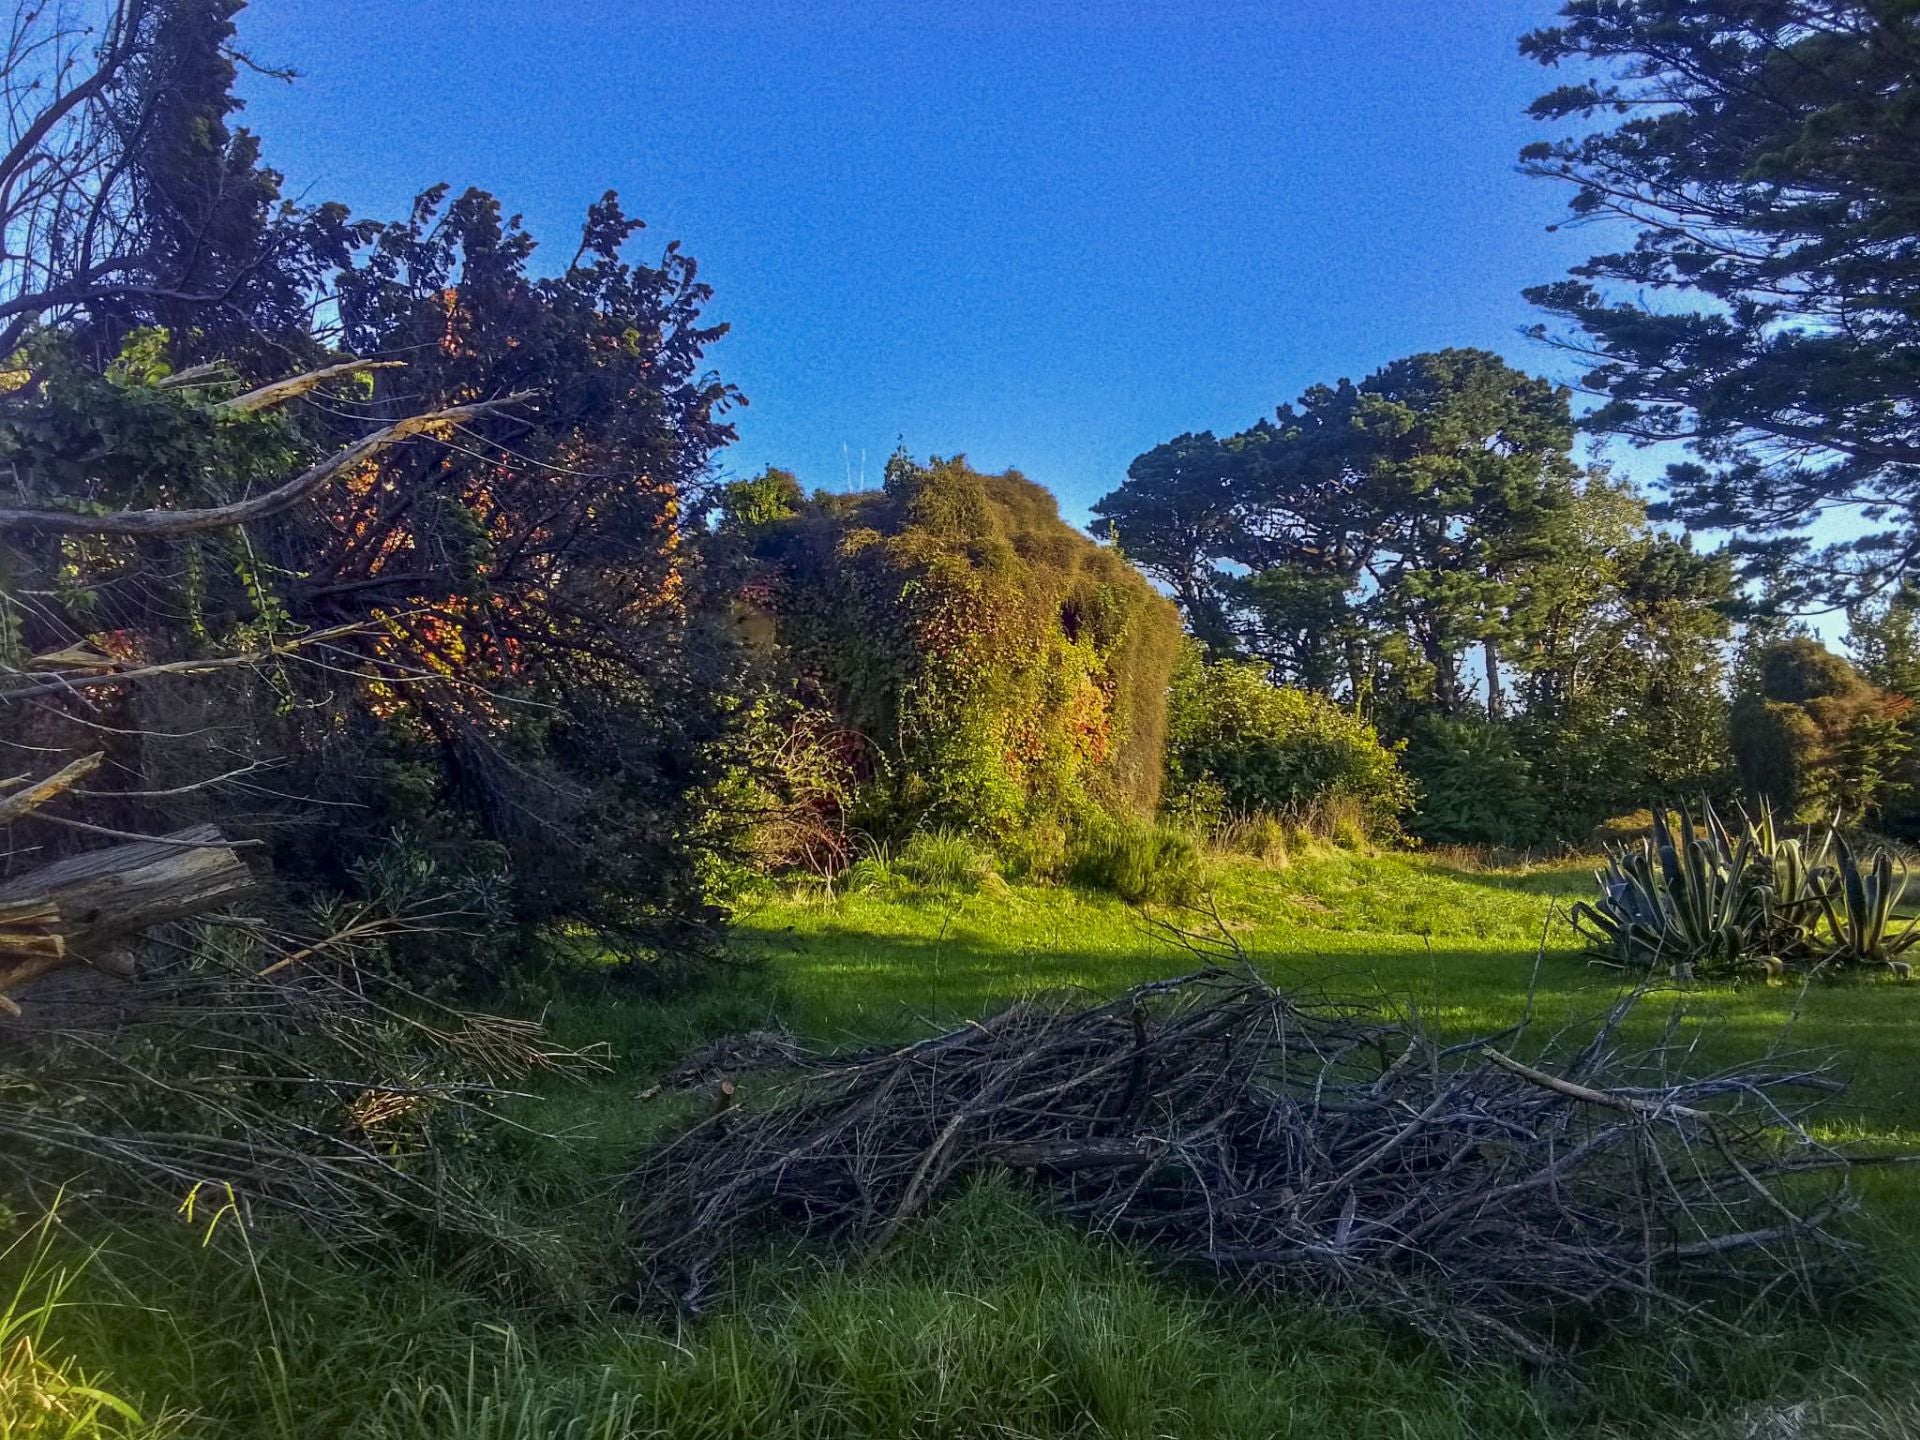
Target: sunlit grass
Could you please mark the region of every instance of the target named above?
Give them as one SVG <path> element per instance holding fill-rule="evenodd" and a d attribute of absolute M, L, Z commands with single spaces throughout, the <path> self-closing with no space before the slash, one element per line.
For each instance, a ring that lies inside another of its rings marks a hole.
<path fill-rule="evenodd" d="M 56 1258 L 54 1240 L 57 1214 L 51 1213 L 0 1249 L 0 1273 L 11 1281 L 0 1292 L 0 1440 L 110 1440 L 110 1436 L 156 1440 L 173 1432 L 167 1421 L 148 1422 L 121 1397 L 91 1380 L 62 1349 L 62 1322 L 69 1307 L 67 1294 L 81 1277 L 86 1261 L 66 1265 Z"/>
<path fill-rule="evenodd" d="M 940 1209 L 877 1264 L 843 1272 L 800 1254 L 749 1265 L 732 1300 L 696 1323 L 660 1322 L 617 1311 L 516 1313 L 419 1263 L 347 1268 L 286 1237 L 261 1236 L 261 1278 L 202 1250 L 185 1227 L 142 1227 L 120 1236 L 57 1327 L 61 1352 L 145 1406 L 190 1407 L 197 1435 L 318 1437 L 909 1436 L 1535 1436 L 1669 1430 L 1758 1407 L 1903 1383 L 1920 1317 L 1920 1177 L 1904 1166 L 1861 1176 L 1870 1284 L 1826 1313 L 1785 1309 L 1754 1317 L 1743 1336 L 1704 1331 L 1611 1339 L 1565 1375 L 1537 1376 L 1500 1363 L 1464 1369 L 1374 1322 L 1301 1303 L 1256 1302 L 1160 1271 L 1150 1256 L 1091 1241 L 1046 1217 L 1010 1183 L 986 1183 Z M 778 1023 L 829 1044 L 911 1036 L 1035 992 L 1077 989 L 1100 995 L 1195 966 L 1196 956 L 1112 897 L 1015 883 L 966 890 L 772 896 L 742 915 L 743 947 L 765 963 L 669 1004 L 605 983 L 569 984 L 548 1012 L 563 1039 L 612 1043 L 614 1068 L 592 1083 L 554 1082 L 523 1116 L 569 1136 L 501 1141 L 499 1163 L 526 1209 L 569 1229 L 585 1292 L 617 1301 L 627 1272 L 615 1179 L 637 1147 L 686 1110 L 635 1098 L 659 1070 L 710 1037 Z M 1280 867 L 1213 861 L 1211 893 L 1221 919 L 1255 964 L 1280 984 L 1375 1000 L 1454 1035 L 1495 1031 L 1533 1004 L 1538 1038 L 1606 1011 L 1624 980 L 1581 959 L 1563 916 L 1591 882 L 1584 863 L 1489 871 L 1426 858 L 1305 850 Z M 1655 1035 L 1677 1003 L 1701 1067 L 1755 1055 L 1789 1027 L 1795 1046 L 1841 1052 L 1856 1089 L 1824 1125 L 1828 1136 L 1885 1148 L 1920 1141 L 1920 983 L 1699 988 L 1650 997 L 1633 1033 Z"/>

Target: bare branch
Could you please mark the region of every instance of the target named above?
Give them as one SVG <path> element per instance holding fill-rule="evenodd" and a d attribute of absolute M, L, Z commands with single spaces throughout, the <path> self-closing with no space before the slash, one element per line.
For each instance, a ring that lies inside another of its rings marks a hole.
<path fill-rule="evenodd" d="M 283 512 L 346 471 L 404 440 L 432 433 L 437 427 L 484 417 L 533 398 L 533 392 L 518 392 L 501 398 L 453 406 L 397 421 L 324 459 L 295 478 L 259 496 L 221 506 L 189 510 L 142 510 L 93 516 L 72 512 L 31 509 L 0 509 L 0 530 L 20 530 L 39 533 L 165 537 L 196 533 L 248 523 Z"/>
<path fill-rule="evenodd" d="M 221 403 L 217 408 L 224 413 L 244 415 L 268 409 L 305 394 L 333 380 L 378 370 L 405 368 L 406 362 L 395 360 L 357 360 L 324 367 L 304 374 L 268 383 L 233 399 Z"/>
<path fill-rule="evenodd" d="M 55 773 L 25 789 L 0 799 L 0 825 L 11 824 L 45 804 L 93 773 L 103 761 L 105 752 L 101 751 L 74 760 Z"/>

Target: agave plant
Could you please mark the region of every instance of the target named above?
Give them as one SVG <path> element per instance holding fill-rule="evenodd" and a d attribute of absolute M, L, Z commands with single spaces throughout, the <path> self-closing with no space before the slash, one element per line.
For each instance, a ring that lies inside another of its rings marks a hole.
<path fill-rule="evenodd" d="M 1611 856 L 1597 877 L 1602 891 L 1598 905 L 1578 902 L 1572 917 L 1596 958 L 1628 968 L 1667 968 L 1678 974 L 1724 974 L 1779 966 L 1771 951 L 1775 873 L 1780 857 L 1763 851 L 1760 835 L 1751 823 L 1737 840 L 1708 805 L 1699 828 L 1684 810 L 1679 816 L 1677 831 L 1664 812 L 1656 813 L 1649 836 Z"/>
<path fill-rule="evenodd" d="M 1782 835 L 1769 804 L 1762 800 L 1755 818 L 1742 814 L 1756 852 L 1764 858 L 1766 892 L 1761 899 L 1765 910 L 1764 927 L 1772 953 L 1789 958 L 1798 957 L 1812 950 L 1828 884 L 1829 858 L 1838 834 L 1830 825 L 1815 849 L 1811 840 Z"/>
<path fill-rule="evenodd" d="M 1788 966 L 1852 968 L 1884 965 L 1905 976 L 1910 968 L 1902 956 L 1920 943 L 1920 918 L 1901 919 L 1894 914 L 1907 886 L 1908 872 L 1883 848 L 1862 861 L 1831 824 L 1819 841 L 1785 835 L 1764 803 L 1753 816 L 1743 812 L 1738 836 L 1704 803 L 1698 827 L 1684 810 L 1675 821 L 1657 812 L 1645 838 L 1615 853 L 1599 876 L 1599 902 L 1575 904 L 1572 917 L 1595 959 L 1626 968 L 1665 968 L 1681 975 L 1778 974 Z"/>
<path fill-rule="evenodd" d="M 1905 892 L 1909 877 L 1907 869 L 1884 848 L 1877 849 L 1864 865 L 1844 840 L 1838 840 L 1838 866 L 1826 873 L 1818 893 L 1827 935 L 1819 963 L 1845 967 L 1886 966 L 1905 976 L 1910 966 L 1899 957 L 1920 942 L 1920 917 L 1897 921 L 1894 912 Z"/>

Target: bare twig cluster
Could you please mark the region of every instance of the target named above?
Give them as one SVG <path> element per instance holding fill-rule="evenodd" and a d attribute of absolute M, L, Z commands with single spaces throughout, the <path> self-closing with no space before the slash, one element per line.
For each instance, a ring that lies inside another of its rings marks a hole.
<path fill-rule="evenodd" d="M 1816 1141 L 1800 1120 L 1804 1107 L 1840 1088 L 1823 1065 L 1779 1060 L 1688 1079 L 1677 1043 L 1631 1051 L 1618 1038 L 1630 999 L 1576 1046 L 1561 1041 L 1523 1062 L 1524 1026 L 1494 1038 L 1449 1045 L 1367 1007 L 1302 999 L 1270 987 L 1245 967 L 1211 968 L 1090 1006 L 1023 1002 L 989 1019 L 900 1049 L 853 1057 L 768 1088 L 765 1104 L 737 1105 L 729 1083 L 714 1114 L 646 1157 L 629 1181 L 643 1298 L 698 1310 L 744 1247 L 784 1231 L 871 1253 L 964 1177 L 993 1169 L 1027 1175 L 1057 1209 L 1091 1228 L 1255 1287 L 1356 1302 L 1450 1342 L 1554 1354 L 1575 1319 L 1698 1309 L 1704 1286 L 1753 1297 L 1814 1278 L 1813 1261 L 1846 1197 L 1843 1158 Z"/>
<path fill-rule="evenodd" d="M 555 1046 L 536 1022 L 475 1014 L 434 1002 L 360 965 L 368 922 L 362 917 L 334 935 L 307 937 L 272 965 L 260 961 L 297 937 L 268 935 L 258 922 L 202 924 L 175 944 L 171 958 L 146 965 L 136 998 L 95 990 L 38 998 L 28 1026 L 0 1020 L 0 1148 L 10 1157 L 9 1187 L 40 1204 L 63 1192 L 68 1205 L 173 1209 L 197 1191 L 230 1198 L 245 1211 L 293 1217 L 325 1241 L 357 1248 L 388 1246 L 398 1237 L 452 1245 L 466 1264 L 486 1267 L 486 1278 L 540 1291 L 562 1285 L 543 1232 L 506 1216 L 482 1166 L 461 1164 L 461 1151 L 479 1135 L 511 1124 L 500 1109 L 531 1072 L 575 1072 L 599 1065 L 598 1055 Z M 433 923 L 401 914 L 392 926 Z"/>

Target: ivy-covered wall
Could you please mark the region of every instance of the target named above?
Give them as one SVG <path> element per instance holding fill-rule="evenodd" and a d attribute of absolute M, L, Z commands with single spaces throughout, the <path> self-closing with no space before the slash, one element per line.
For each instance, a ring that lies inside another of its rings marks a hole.
<path fill-rule="evenodd" d="M 1157 804 L 1163 767 L 1168 681 L 1180 647 L 1178 613 L 1121 555 L 1064 523 L 1052 495 L 1016 472 L 982 475 L 960 458 L 917 464 L 899 455 L 879 492 L 800 498 L 797 485 L 777 473 L 735 488 L 725 525 L 743 551 L 746 630 L 774 649 L 801 697 L 868 739 L 859 819 L 873 828 L 895 832 L 922 823 L 961 826 L 990 834 L 1091 808 L 1149 813 Z"/>

